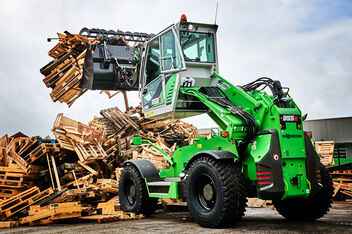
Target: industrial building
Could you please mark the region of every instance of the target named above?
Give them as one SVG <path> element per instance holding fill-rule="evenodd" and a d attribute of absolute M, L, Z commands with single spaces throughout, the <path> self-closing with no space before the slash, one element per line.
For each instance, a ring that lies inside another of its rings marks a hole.
<path fill-rule="evenodd" d="M 305 120 L 304 123 L 304 129 L 308 131 L 312 131 L 313 139 L 315 141 L 335 141 L 335 146 L 334 157 L 348 158 L 352 158 L 352 117 L 341 117 L 337 118 L 329 118 L 325 119 Z"/>

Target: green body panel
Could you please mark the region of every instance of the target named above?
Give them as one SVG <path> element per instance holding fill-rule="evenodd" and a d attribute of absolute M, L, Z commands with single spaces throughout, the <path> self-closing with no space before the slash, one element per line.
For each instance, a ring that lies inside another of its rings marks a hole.
<path fill-rule="evenodd" d="M 217 150 L 219 149 L 228 151 L 238 156 L 238 153 L 236 147 L 233 142 L 232 142 L 227 138 L 217 137 L 206 140 L 204 137 L 199 137 L 193 144 L 183 147 L 176 149 L 173 155 L 172 159 L 175 165 L 169 168 L 170 169 L 165 169 L 160 171 L 160 177 L 177 177 L 184 171 L 184 167 L 192 156 L 201 151 L 213 150 Z"/>
<path fill-rule="evenodd" d="M 175 72 L 169 79 L 166 83 L 165 86 L 166 105 L 171 104 L 175 93 L 175 86 L 177 74 Z"/>
<path fill-rule="evenodd" d="M 254 181 L 257 179 L 256 171 L 256 167 L 255 163 L 260 161 L 264 155 L 268 153 L 270 147 L 271 135 L 259 135 L 261 136 L 257 136 L 254 142 L 256 142 L 249 145 L 250 150 L 251 151 L 247 153 L 250 154 L 250 157 L 246 157 L 243 161 L 243 170 L 245 178 Z"/>

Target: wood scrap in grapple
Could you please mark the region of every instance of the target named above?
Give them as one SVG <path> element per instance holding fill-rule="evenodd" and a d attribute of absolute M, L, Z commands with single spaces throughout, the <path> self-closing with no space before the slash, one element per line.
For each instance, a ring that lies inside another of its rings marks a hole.
<path fill-rule="evenodd" d="M 149 140 L 171 156 L 178 146 L 184 146 L 190 144 L 192 139 L 198 137 L 198 131 L 194 126 L 178 120 L 167 120 L 163 121 L 151 120 L 145 120 L 141 113 L 141 105 L 124 112 L 117 107 L 101 110 L 101 117 L 96 117 L 86 125 L 67 117 L 62 114 L 58 114 L 52 129 L 55 139 L 45 138 L 37 136 L 31 137 L 19 132 L 12 136 L 5 135 L 0 138 L 0 213 L 1 227 L 12 227 L 20 225 L 38 225 L 51 223 L 64 219 L 78 219 L 105 222 L 126 219 L 137 219 L 143 216 L 119 211 L 118 194 L 118 182 L 123 163 L 129 159 L 145 158 L 151 161 L 158 170 L 168 168 L 169 164 L 159 151 L 147 144 L 136 146 L 131 144 L 133 137 L 141 137 Z"/>
<path fill-rule="evenodd" d="M 88 39 L 84 36 L 77 34 L 70 34 L 69 32 L 65 32 L 65 34 L 58 33 L 59 43 L 52 48 L 48 53 L 54 60 L 45 65 L 40 71 L 45 77 L 43 81 L 47 87 L 52 89 L 50 96 L 53 101 L 66 102 L 70 107 L 75 100 L 88 90 L 80 87 L 80 82 L 83 78 L 83 67 L 87 46 L 89 44 L 94 44 L 96 40 Z"/>

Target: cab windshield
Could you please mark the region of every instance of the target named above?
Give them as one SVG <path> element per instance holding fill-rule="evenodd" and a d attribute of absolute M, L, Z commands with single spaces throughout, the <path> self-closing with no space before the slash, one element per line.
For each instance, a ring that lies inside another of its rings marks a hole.
<path fill-rule="evenodd" d="M 185 61 L 196 62 L 215 63 L 214 48 L 214 35 L 211 33 L 189 32 L 190 31 L 180 31 L 180 41 L 181 47 L 183 51 Z"/>

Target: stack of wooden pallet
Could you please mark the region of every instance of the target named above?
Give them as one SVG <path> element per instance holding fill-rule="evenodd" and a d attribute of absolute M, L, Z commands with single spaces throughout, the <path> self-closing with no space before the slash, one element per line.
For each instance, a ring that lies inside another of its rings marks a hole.
<path fill-rule="evenodd" d="M 338 194 L 340 194 L 342 198 L 343 197 L 350 199 L 352 199 L 352 170 L 336 170 L 330 173 L 330 174 L 333 180 L 335 189 L 334 194 L 335 197 Z"/>
<path fill-rule="evenodd" d="M 334 150 L 334 145 L 335 145 L 334 141 L 316 141 L 314 144 L 315 148 L 317 152 L 321 157 L 321 163 L 325 166 L 330 166 L 335 164 L 333 156 Z"/>
<path fill-rule="evenodd" d="M 33 204 L 38 203 L 43 200 L 49 196 L 54 192 L 51 188 L 45 190 L 41 192 L 38 187 L 33 187 L 31 188 L 11 197 L 0 203 L 0 219 L 2 220 L 6 220 L 20 212 L 25 211 L 29 206 Z"/>
<path fill-rule="evenodd" d="M 86 89 L 80 87 L 80 83 L 83 78 L 83 67 L 86 53 L 87 45 L 96 43 L 95 39 L 92 40 L 88 39 L 84 36 L 76 34 L 71 34 L 65 31 L 65 34 L 58 33 L 59 43 L 47 53 L 55 60 L 53 60 L 39 70 L 45 77 L 43 81 L 47 87 L 52 88 L 50 95 L 53 101 L 66 102 L 70 107 L 76 99 L 86 92 Z"/>
<path fill-rule="evenodd" d="M 4 200 L 13 196 L 21 192 L 32 185 L 31 180 L 30 174 L 29 174 L 16 164 L 12 163 L 11 163 L 7 166 L 0 166 L 0 200 Z"/>
<path fill-rule="evenodd" d="M 0 138 L 0 200 L 0 219 L 7 222 L 0 224 L 8 227 L 25 224 L 34 225 L 54 222 L 59 219 L 78 218 L 94 220 L 101 222 L 123 219 L 133 219 L 142 217 L 131 213 L 125 213 L 115 209 L 115 203 L 119 204 L 115 197 L 118 193 L 118 183 L 123 163 L 129 159 L 149 159 L 159 170 L 169 167 L 169 163 L 160 151 L 150 144 L 135 146 L 131 143 L 134 137 L 141 137 L 150 141 L 171 157 L 177 146 L 183 146 L 191 143 L 191 139 L 197 137 L 197 128 L 178 120 L 168 121 L 147 121 L 141 114 L 141 107 L 139 106 L 124 112 L 116 107 L 102 110 L 100 118 L 96 117 L 87 125 L 71 119 L 59 113 L 52 128 L 55 139 L 36 137 L 28 137 L 21 132 L 9 137 L 5 135 Z M 110 201 L 114 198 L 114 202 Z"/>

